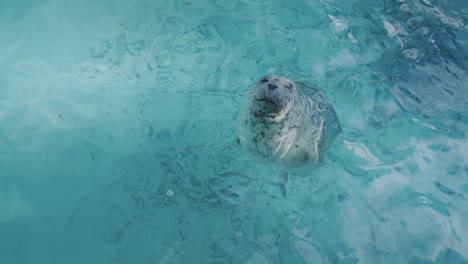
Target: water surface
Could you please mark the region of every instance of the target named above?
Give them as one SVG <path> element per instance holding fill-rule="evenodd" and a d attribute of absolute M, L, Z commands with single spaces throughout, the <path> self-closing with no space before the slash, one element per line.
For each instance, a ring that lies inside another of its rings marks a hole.
<path fill-rule="evenodd" d="M 91 1 L 3 1 L 0 6 L 0 138 L 0 263 L 7 263 L 334 263 L 468 263 L 468 144 L 466 138 L 468 130 L 468 4 L 464 1 L 395 0 L 369 1 L 358 0 L 286 1 L 275 0 L 207 1 Z M 324 157 L 324 164 L 302 177 L 292 176 L 287 186 L 288 196 L 283 198 L 276 184 L 278 169 L 252 160 L 234 144 L 233 138 L 238 114 L 251 86 L 267 72 L 316 83 L 325 91 L 334 106 L 344 132 Z"/>

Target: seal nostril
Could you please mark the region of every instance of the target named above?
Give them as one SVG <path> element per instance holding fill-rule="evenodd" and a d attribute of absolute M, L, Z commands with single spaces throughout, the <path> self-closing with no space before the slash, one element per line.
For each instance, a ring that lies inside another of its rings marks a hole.
<path fill-rule="evenodd" d="M 271 90 L 277 89 L 277 85 L 269 84 L 268 83 L 268 88 Z"/>

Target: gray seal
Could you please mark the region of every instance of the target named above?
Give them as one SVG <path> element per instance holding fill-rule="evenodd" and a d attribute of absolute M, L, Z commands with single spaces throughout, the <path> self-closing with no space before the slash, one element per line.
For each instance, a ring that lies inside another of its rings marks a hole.
<path fill-rule="evenodd" d="M 246 103 L 240 113 L 236 139 L 240 146 L 258 158 L 278 164 L 286 168 L 296 168 L 303 167 L 308 164 L 315 166 L 319 163 L 322 154 L 332 143 L 334 139 L 341 131 L 337 116 L 328 98 L 317 86 L 306 82 L 295 82 L 287 78 L 275 75 L 269 75 L 260 79 L 252 89 Z"/>

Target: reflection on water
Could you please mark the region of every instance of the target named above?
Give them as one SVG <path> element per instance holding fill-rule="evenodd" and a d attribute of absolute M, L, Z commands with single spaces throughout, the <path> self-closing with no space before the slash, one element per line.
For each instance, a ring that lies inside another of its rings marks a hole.
<path fill-rule="evenodd" d="M 464 221 L 468 216 L 468 166 L 467 162 L 468 86 L 468 5 L 462 1 L 395 0 L 375 1 L 262 1 L 256 0 L 191 2 L 134 0 L 130 1 L 48 1 L 4 2 L 0 6 L 0 76 L 0 259 L 2 263 L 415 263 L 468 263 L 468 228 Z M 283 198 L 277 185 L 279 172 L 276 168 L 253 162 L 233 143 L 238 113 L 253 83 L 267 73 L 277 73 L 295 79 L 315 82 L 324 90 L 335 108 L 344 132 L 326 154 L 324 164 L 304 176 L 292 176 L 287 186 L 289 196 Z"/>

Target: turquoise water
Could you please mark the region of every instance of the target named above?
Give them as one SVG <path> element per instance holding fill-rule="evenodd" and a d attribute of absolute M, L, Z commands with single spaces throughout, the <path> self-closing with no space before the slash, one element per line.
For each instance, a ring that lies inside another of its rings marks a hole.
<path fill-rule="evenodd" d="M 406 0 L 314 0 L 292 1 L 270 0 L 208 1 L 143 0 L 117 1 L 22 0 L 0 2 L 0 215 L 0 263 L 132 263 L 347 263 L 409 263 L 413 264 L 468 263 L 468 54 L 468 5 L 466 1 Z M 324 164 L 304 176 L 290 176 L 285 198 L 277 186 L 278 169 L 252 160 L 233 143 L 237 116 L 250 89 L 256 80 L 267 73 L 286 75 L 292 79 L 314 82 L 324 90 L 336 110 L 343 132 L 324 156 Z"/>

